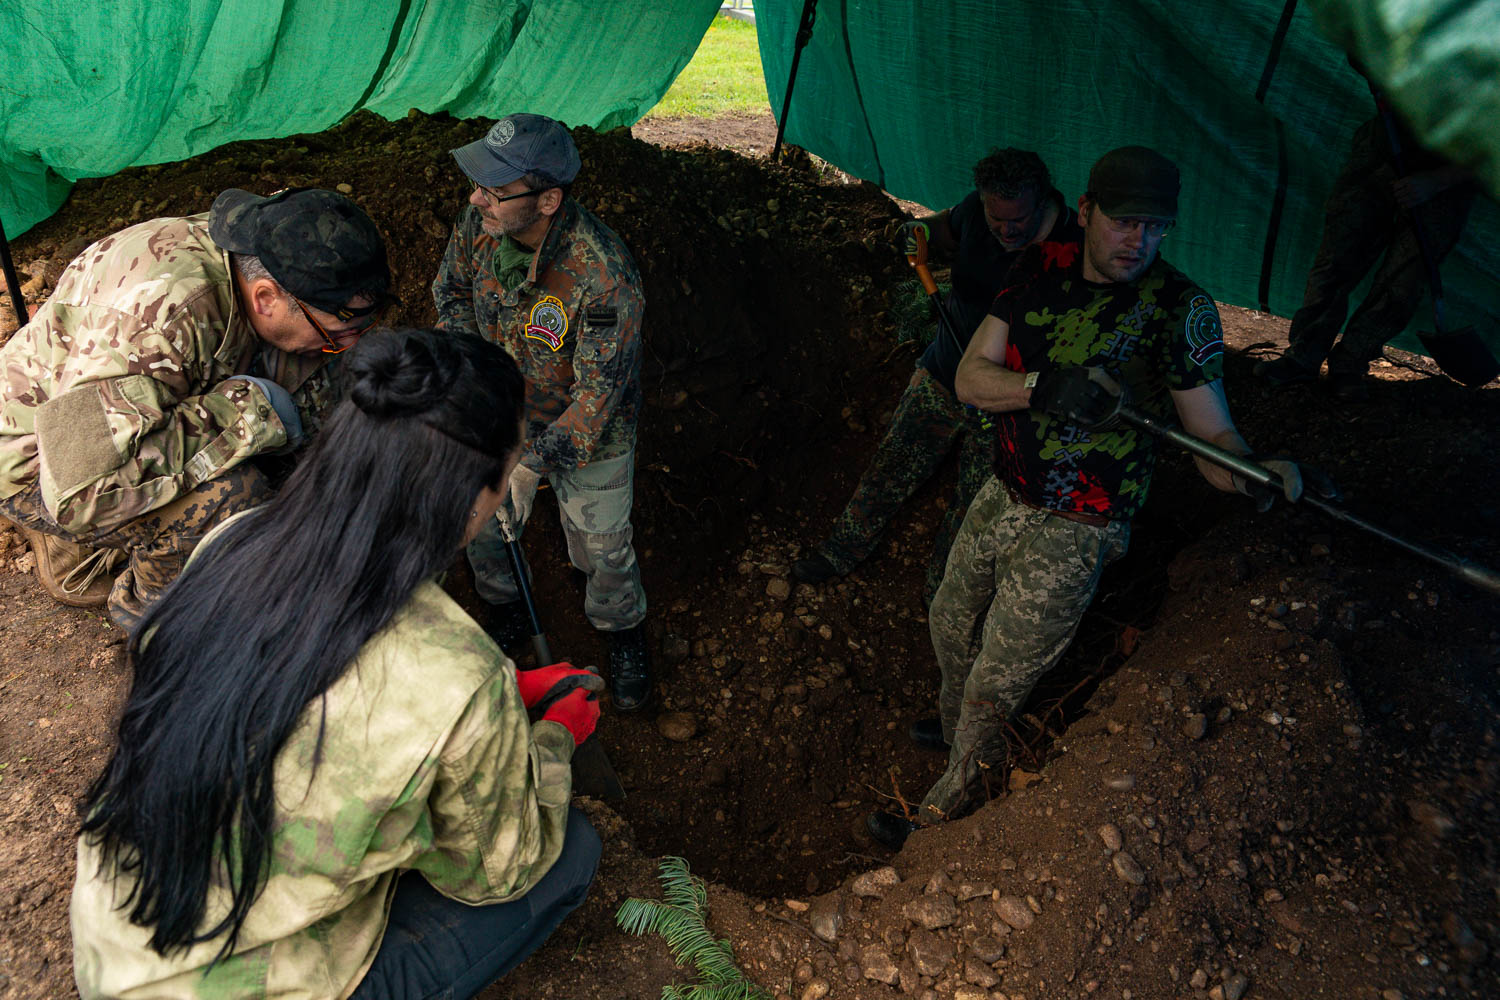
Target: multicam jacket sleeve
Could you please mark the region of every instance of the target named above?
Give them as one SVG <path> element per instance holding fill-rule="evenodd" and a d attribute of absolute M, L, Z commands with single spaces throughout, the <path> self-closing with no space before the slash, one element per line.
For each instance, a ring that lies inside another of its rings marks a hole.
<path fill-rule="evenodd" d="M 237 311 L 226 257 L 207 237 L 206 215 L 145 222 L 98 241 L 67 268 L 55 292 L 33 320 L 0 350 L 0 493 L 11 496 L 39 478 L 43 500 L 60 525 L 75 532 L 112 527 L 162 505 L 255 454 L 284 445 L 286 432 L 262 391 L 235 375 L 248 372 L 259 341 Z"/>

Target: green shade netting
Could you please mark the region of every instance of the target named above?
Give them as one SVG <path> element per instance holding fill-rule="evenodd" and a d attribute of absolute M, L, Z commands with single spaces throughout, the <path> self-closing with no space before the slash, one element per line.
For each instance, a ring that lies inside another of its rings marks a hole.
<path fill-rule="evenodd" d="M 0 218 L 12 238 L 55 211 L 76 178 L 108 175 L 130 166 L 184 159 L 230 141 L 320 131 L 362 107 L 392 119 L 414 108 L 464 117 L 497 116 L 523 110 L 547 114 L 571 124 L 605 128 L 631 124 L 653 107 L 694 52 L 718 7 L 717 0 L 568 0 L 449 2 L 438 0 L 340 0 L 222 3 L 211 0 L 127 0 L 66 4 L 37 0 L 5 0 L 0 9 Z"/>
<path fill-rule="evenodd" d="M 1080 195 L 1090 166 L 1104 151 L 1127 143 L 1153 146 L 1179 162 L 1184 180 L 1180 222 L 1163 246 L 1163 254 L 1221 300 L 1287 315 L 1296 310 L 1320 236 L 1323 203 L 1357 125 L 1375 113 L 1368 88 L 1306 8 L 1293 8 L 1278 59 L 1267 69 L 1285 4 L 1260 0 L 1065 0 L 1057 2 L 818 0 L 811 39 L 802 54 L 786 124 L 786 139 L 895 194 L 938 209 L 953 204 L 972 187 L 971 166 L 992 146 L 1013 146 L 1040 151 L 1067 197 Z M 1492 0 L 1316 0 L 1323 29 L 1362 56 L 1422 136 L 1479 172 L 1491 192 L 1500 190 L 1500 6 Z M 1463 240 L 1443 266 L 1449 324 L 1474 323 L 1494 348 L 1500 345 L 1500 208 L 1483 196 L 1477 202 Z M 757 5 L 761 55 L 772 108 L 782 107 L 802 5 L 799 0 Z M 1284 192 L 1284 208 L 1274 239 L 1267 239 L 1278 189 Z M 1409 333 L 1397 345 L 1421 350 Z M 1432 328 L 1425 311 L 1415 325 Z"/>
<path fill-rule="evenodd" d="M 1368 91 L 1305 7 L 1293 8 L 1277 60 L 1270 58 L 1286 6 L 1266 0 L 1093 0 L 900 3 L 889 0 L 821 0 L 787 120 L 787 139 L 898 195 L 938 208 L 953 203 L 970 187 L 970 167 L 992 145 L 1012 145 L 1041 151 L 1067 195 L 1077 197 L 1093 159 L 1118 144 L 1147 143 L 1176 158 L 1185 176 L 1182 219 L 1163 252 L 1221 300 L 1288 314 L 1297 307 L 1319 236 L 1322 204 L 1355 126 L 1372 113 Z M 13 237 L 56 210 L 73 179 L 189 157 L 229 141 L 319 131 L 361 107 L 394 119 L 410 109 L 484 117 L 528 109 L 599 129 L 633 123 L 656 103 L 694 51 L 717 7 L 716 0 L 547 0 L 476 3 L 159 0 L 60 5 L 33 0 L 0 3 L 0 219 Z M 1479 173 L 1491 192 L 1500 191 L 1500 6 L 1494 0 L 1310 0 L 1327 35 L 1361 56 L 1421 136 Z M 1450 323 L 1476 323 L 1493 345 L 1500 334 L 1500 208 L 1481 198 L 1462 242 L 1444 265 Z M 772 107 L 781 108 L 802 3 L 764 0 L 755 11 Z M 1271 231 L 1279 191 L 1284 207 Z"/>

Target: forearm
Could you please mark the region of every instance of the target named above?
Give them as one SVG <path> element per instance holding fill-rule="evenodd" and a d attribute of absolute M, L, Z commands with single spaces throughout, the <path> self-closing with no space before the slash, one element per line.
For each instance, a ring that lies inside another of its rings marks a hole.
<path fill-rule="evenodd" d="M 1203 478 L 1217 489 L 1224 492 L 1239 492 L 1232 473 L 1228 470 L 1203 458 L 1194 456 L 1194 461 Z M 1252 450 L 1236 430 L 1230 427 L 1207 439 L 1212 444 L 1235 455 L 1250 455 Z"/>
<path fill-rule="evenodd" d="M 1005 412 L 1026 409 L 1030 406 L 1031 389 L 1026 385 L 1027 373 L 1013 371 L 980 355 L 969 354 L 960 362 L 955 381 L 956 395 L 961 402 L 989 412 Z"/>

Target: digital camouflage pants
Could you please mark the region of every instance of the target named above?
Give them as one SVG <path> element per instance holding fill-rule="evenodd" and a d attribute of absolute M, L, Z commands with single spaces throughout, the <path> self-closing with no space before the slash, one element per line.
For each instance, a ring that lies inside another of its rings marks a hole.
<path fill-rule="evenodd" d="M 978 425 L 978 417 L 967 411 L 925 368 L 918 366 L 903 393 L 889 427 L 827 540 L 817 549 L 840 574 L 847 573 L 870 556 L 881 534 L 901 507 L 939 468 L 956 443 L 960 447 L 959 470 L 955 500 L 943 517 L 936 534 L 924 590 L 924 601 L 930 604 L 943 575 L 949 551 L 967 507 L 991 471 L 994 435 Z"/>
<path fill-rule="evenodd" d="M 600 631 L 618 631 L 638 625 L 645 616 L 647 604 L 633 547 L 630 517 L 633 500 L 634 451 L 623 456 L 591 462 L 582 469 L 551 473 L 547 478 L 555 492 L 571 565 L 588 576 L 583 610 L 590 623 Z M 521 599 L 509 562 L 497 520 L 492 519 L 466 549 L 479 595 L 490 604 L 507 604 Z"/>
<path fill-rule="evenodd" d="M 982 789 L 982 767 L 1004 762 L 1006 752 L 1005 725 L 1024 703 L 1037 680 L 1055 665 L 1071 640 L 1095 592 L 1104 566 L 1126 552 L 1130 523 L 1123 521 L 1097 526 L 1079 523 L 1017 502 L 993 475 L 974 498 L 949 555 L 947 570 L 929 613 L 929 628 L 941 675 L 939 710 L 944 738 L 952 745 L 946 771 L 925 795 L 918 819 L 926 823 L 944 820 L 971 803 Z"/>
<path fill-rule="evenodd" d="M 1376 117 L 1359 128 L 1326 204 L 1321 242 L 1307 279 L 1303 302 L 1291 321 L 1288 356 L 1314 370 L 1327 358 L 1330 372 L 1363 375 L 1387 342 L 1407 327 L 1430 284 L 1412 224 L 1412 213 L 1399 207 L 1390 187 L 1398 177 L 1388 158 L 1384 124 Z M 1437 262 L 1442 260 L 1460 239 L 1475 193 L 1470 184 L 1447 189 L 1415 209 Z M 1348 311 L 1349 297 L 1379 260 L 1369 292 L 1350 317 Z"/>
<path fill-rule="evenodd" d="M 127 630 L 133 628 L 147 609 L 181 571 L 198 542 L 217 525 L 239 513 L 265 502 L 273 495 L 268 481 L 254 465 L 244 464 L 198 486 L 172 502 L 125 523 L 105 530 L 74 534 L 60 527 L 41 502 L 38 484 L 0 502 L 0 513 L 27 527 L 91 547 L 123 550 L 129 561 L 116 578 L 106 606 L 110 619 Z"/>

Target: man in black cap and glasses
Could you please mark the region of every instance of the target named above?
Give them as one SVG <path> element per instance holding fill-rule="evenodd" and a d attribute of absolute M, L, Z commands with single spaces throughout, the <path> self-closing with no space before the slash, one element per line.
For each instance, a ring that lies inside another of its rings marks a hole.
<path fill-rule="evenodd" d="M 522 113 L 500 119 L 483 138 L 452 152 L 458 164 L 475 186 L 458 221 L 433 288 L 440 328 L 490 339 L 512 353 L 527 380 L 524 451 L 511 477 L 508 501 L 500 514 L 517 537 L 529 516 L 540 481 L 545 477 L 555 491 L 570 561 L 587 576 L 584 615 L 607 639 L 611 700 L 623 712 L 642 708 L 653 688 L 643 622 L 647 606 L 632 541 L 631 513 L 636 429 L 641 406 L 641 322 L 644 305 L 640 278 L 629 251 L 617 235 L 567 194 L 581 160 L 567 128 L 549 117 Z M 497 522 L 492 524 L 467 548 L 479 595 L 498 608 L 489 628 L 504 646 L 518 642 L 531 633 Z"/>
<path fill-rule="evenodd" d="M 1131 520 L 1145 500 L 1155 460 L 1154 438 L 1116 419 L 1124 402 L 1159 419 L 1178 418 L 1187 432 L 1238 455 L 1251 453 L 1231 421 L 1222 386 L 1222 328 L 1213 300 L 1157 254 L 1175 220 L 1180 182 L 1176 164 L 1148 147 L 1114 149 L 1094 165 L 1078 211 L 1082 243 L 1037 245 L 1019 262 L 978 329 L 956 371 L 958 399 L 995 414 L 995 469 L 968 509 L 928 619 L 941 677 L 938 724 L 949 751 L 947 770 L 926 794 L 915 820 L 925 824 L 954 818 L 983 801 L 987 770 L 1006 762 L 1006 724 L 1020 711 L 1036 681 L 1060 660 L 1095 592 L 1103 567 L 1126 551 Z M 871 836 L 897 848 L 915 825 L 906 818 L 877 812 L 866 819 Z M 1260 463 L 1280 475 L 1288 501 L 1299 498 L 1303 480 L 1296 462 L 1263 458 Z M 1217 466 L 1196 459 L 1203 478 L 1220 490 L 1253 493 L 1250 485 Z"/>
<path fill-rule="evenodd" d="M 271 490 L 250 458 L 293 450 L 314 430 L 320 413 L 337 400 L 336 367 L 327 362 L 357 340 L 389 297 L 390 279 L 383 242 L 371 219 L 348 198 L 327 190 L 299 189 L 264 197 L 233 188 L 222 193 L 205 214 L 144 222 L 99 240 L 70 264 L 39 313 L 0 350 L 0 513 L 18 526 L 32 547 L 38 577 L 56 599 L 75 606 L 107 605 L 111 619 L 129 628 L 178 573 L 198 540 L 220 521 L 265 499 Z M 129 560 L 116 579 L 111 571 L 122 558 Z"/>

